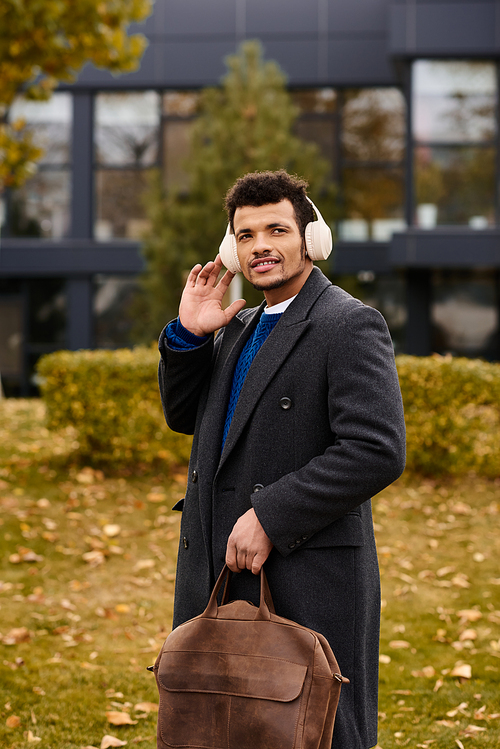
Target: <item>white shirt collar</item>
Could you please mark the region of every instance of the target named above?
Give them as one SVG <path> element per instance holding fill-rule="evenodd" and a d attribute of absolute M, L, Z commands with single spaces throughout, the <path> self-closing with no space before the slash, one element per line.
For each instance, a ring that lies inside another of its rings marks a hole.
<path fill-rule="evenodd" d="M 274 314 L 283 313 L 291 303 L 295 299 L 297 295 L 294 296 L 282 302 L 272 306 L 271 307 L 267 306 L 263 309 L 265 314 Z"/>

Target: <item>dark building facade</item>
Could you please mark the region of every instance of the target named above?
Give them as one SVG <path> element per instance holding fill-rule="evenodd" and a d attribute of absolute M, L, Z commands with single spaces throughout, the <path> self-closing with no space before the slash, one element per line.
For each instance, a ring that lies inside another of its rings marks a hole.
<path fill-rule="evenodd" d="M 35 392 L 33 366 L 40 354 L 61 348 L 115 347 L 131 344 L 127 307 L 142 265 L 139 237 L 147 224 L 141 197 L 149 170 L 160 167 L 166 185 L 181 183 L 199 89 L 218 82 L 225 71 L 224 59 L 246 39 L 261 39 L 266 59 L 275 59 L 285 72 L 299 113 L 297 134 L 318 143 L 339 186 L 333 276 L 338 283 L 382 311 L 388 321 L 397 351 L 421 355 L 437 352 L 500 360 L 500 181 L 499 112 L 500 0 L 209 0 L 156 0 L 152 16 L 140 28 L 150 41 L 139 70 L 117 78 L 87 65 L 74 85 L 60 88 L 49 103 L 17 103 L 11 116 L 24 115 L 46 153 L 35 176 L 21 189 L 6 196 L 3 202 L 0 253 L 0 373 L 6 394 L 25 395 Z"/>

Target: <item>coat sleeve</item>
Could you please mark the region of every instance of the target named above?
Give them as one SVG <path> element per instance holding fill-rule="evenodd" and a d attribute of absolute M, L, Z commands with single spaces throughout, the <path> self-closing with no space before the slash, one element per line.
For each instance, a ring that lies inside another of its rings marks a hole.
<path fill-rule="evenodd" d="M 208 340 L 200 346 L 185 350 L 175 350 L 168 346 L 164 329 L 159 340 L 160 359 L 158 374 L 160 394 L 164 413 L 167 424 L 174 431 L 186 434 L 193 434 L 201 395 L 211 375 L 212 361 L 214 346 L 214 337 L 210 336 Z"/>
<path fill-rule="evenodd" d="M 264 529 L 278 551 L 284 556 L 300 546 L 298 539 L 306 541 L 369 499 L 399 477 L 405 466 L 405 428 L 402 402 L 391 339 L 384 319 L 375 309 L 362 305 L 353 309 L 335 326 L 338 330 L 323 344 L 328 346 L 328 414 L 332 437 L 331 443 L 322 454 L 315 456 L 301 468 L 286 475 L 252 495 L 252 504 Z"/>

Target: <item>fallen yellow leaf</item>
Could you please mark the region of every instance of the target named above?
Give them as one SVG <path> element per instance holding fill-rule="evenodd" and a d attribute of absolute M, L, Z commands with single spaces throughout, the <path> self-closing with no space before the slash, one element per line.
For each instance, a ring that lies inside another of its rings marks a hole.
<path fill-rule="evenodd" d="M 7 645 L 11 645 L 30 641 L 31 637 L 29 630 L 26 627 L 12 628 L 2 639 L 3 644 Z"/>
<path fill-rule="evenodd" d="M 472 724 L 467 726 L 467 728 L 463 731 L 459 733 L 464 736 L 473 736 L 478 733 L 483 732 L 487 730 L 486 727 L 477 726 Z"/>
<path fill-rule="evenodd" d="M 6 722 L 6 726 L 9 728 L 16 728 L 20 726 L 21 722 L 21 718 L 15 715 L 12 715 L 7 718 Z"/>
<path fill-rule="evenodd" d="M 389 642 L 389 647 L 393 648 L 394 649 L 403 649 L 410 648 L 411 646 L 409 642 L 402 640 L 394 640 Z"/>
<path fill-rule="evenodd" d="M 41 737 L 34 736 L 33 732 L 30 730 L 28 730 L 27 735 L 27 739 L 28 743 L 37 743 L 41 741 Z"/>
<path fill-rule="evenodd" d="M 123 741 L 111 735 L 105 735 L 101 742 L 100 749 L 107 749 L 110 747 L 119 747 L 127 745 L 127 741 Z"/>
<path fill-rule="evenodd" d="M 482 613 L 475 609 L 469 609 L 465 610 L 461 610 L 456 612 L 457 616 L 467 621 L 473 622 L 478 620 L 482 618 Z"/>
<path fill-rule="evenodd" d="M 468 706 L 468 702 L 462 702 L 455 708 L 447 712 L 446 715 L 449 717 L 455 717 L 459 712 L 463 714 L 465 710 Z"/>
<path fill-rule="evenodd" d="M 119 726 L 124 725 L 135 725 L 138 721 L 132 719 L 129 714 L 125 712 L 115 711 L 108 711 L 105 713 L 107 719 L 110 724 Z"/>
<path fill-rule="evenodd" d="M 101 551 L 97 550 L 93 550 L 88 552 L 87 552 L 82 555 L 82 559 L 86 562 L 92 567 L 98 566 L 103 563 L 104 563 L 105 559 L 104 555 Z"/>
<path fill-rule="evenodd" d="M 103 532 L 107 537 L 111 538 L 116 536 L 120 534 L 121 530 L 121 527 L 117 524 L 107 524 L 103 526 Z"/>
<path fill-rule="evenodd" d="M 457 664 L 450 673 L 450 676 L 462 678 L 467 679 L 471 679 L 472 675 L 472 670 L 470 664 Z"/>
<path fill-rule="evenodd" d="M 134 705 L 134 711 L 141 712 L 158 712 L 159 706 L 157 703 L 147 702 L 142 702 Z"/>
<path fill-rule="evenodd" d="M 477 631 L 473 629 L 465 629 L 459 636 L 459 641 L 462 642 L 466 640 L 475 640 L 477 637 Z"/>

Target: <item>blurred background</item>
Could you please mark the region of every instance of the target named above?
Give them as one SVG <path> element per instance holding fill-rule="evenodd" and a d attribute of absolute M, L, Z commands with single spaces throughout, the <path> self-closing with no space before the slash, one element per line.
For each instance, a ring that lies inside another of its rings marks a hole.
<path fill-rule="evenodd" d="M 146 36 L 148 44 L 137 70 L 118 76 L 88 63 L 73 82 L 61 82 L 47 101 L 16 97 L 6 111 L 8 121 L 23 120 L 41 154 L 35 173 L 18 186 L 5 187 L 1 195 L 0 294 L 0 371 L 5 396 L 29 396 L 37 393 L 34 365 L 41 355 L 58 349 L 117 348 L 152 339 L 159 328 L 136 325 L 138 318 L 156 319 L 147 308 L 152 273 L 166 287 L 198 257 L 185 252 L 186 268 L 162 257 L 154 239 L 163 236 L 167 254 L 179 239 L 163 233 L 162 220 L 182 237 L 186 224 L 203 236 L 207 220 L 196 209 L 196 199 L 218 214 L 207 249 L 199 249 L 202 261 L 215 256 L 225 222 L 221 207 L 223 194 L 247 162 L 236 163 L 214 182 L 212 194 L 200 175 L 222 128 L 228 139 L 217 158 L 229 161 L 241 121 L 249 133 L 265 100 L 269 125 L 275 135 L 279 127 L 317 148 L 303 152 L 314 167 L 308 179 L 337 239 L 332 261 L 324 269 L 332 280 L 385 314 L 397 353 L 424 355 L 435 353 L 500 360 L 500 185 L 499 112 L 500 3 L 490 0 L 433 0 L 156 0 L 148 19 L 130 28 Z M 254 92 L 240 112 L 234 98 L 239 74 Z M 271 168 L 300 164 L 298 160 L 267 156 Z M 224 102 L 210 89 L 226 81 Z M 260 168 L 258 139 L 248 150 Z M 169 305 L 154 314 L 166 324 Z M 244 40 L 259 40 L 261 46 L 245 47 Z M 253 79 L 252 68 L 269 73 Z"/>

